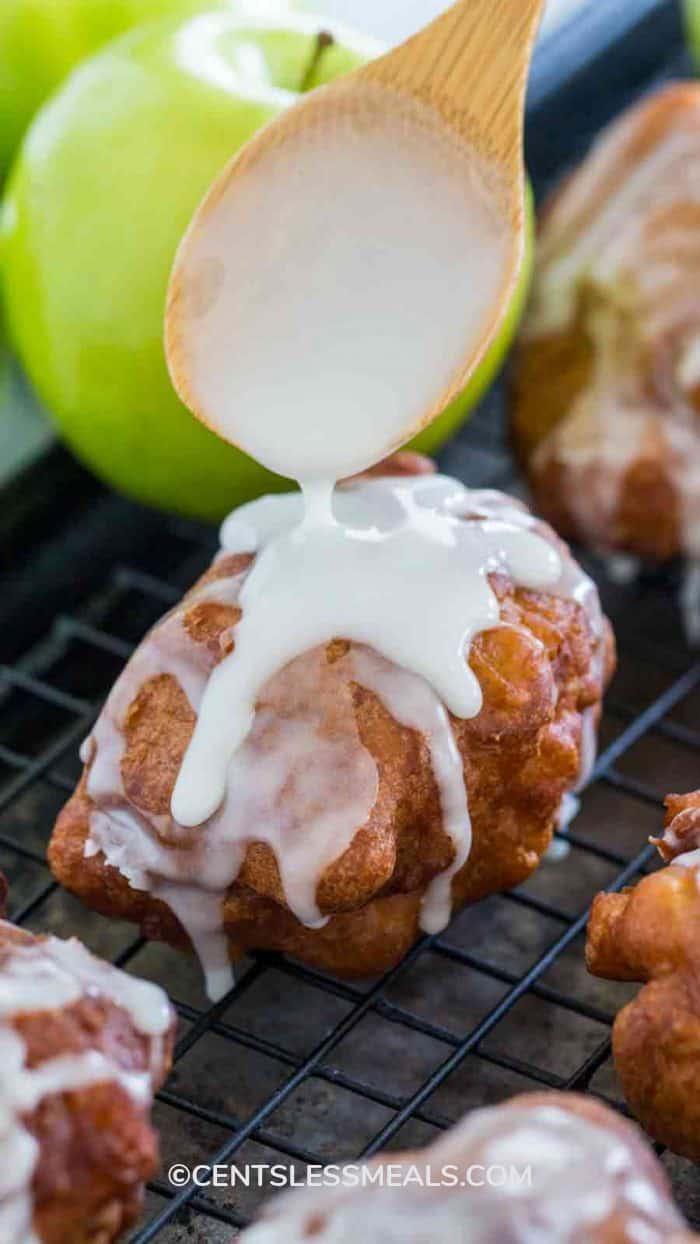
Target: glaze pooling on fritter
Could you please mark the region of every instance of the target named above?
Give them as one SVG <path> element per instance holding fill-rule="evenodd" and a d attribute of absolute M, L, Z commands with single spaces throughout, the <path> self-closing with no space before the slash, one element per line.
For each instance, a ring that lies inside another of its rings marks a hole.
<path fill-rule="evenodd" d="M 39 1152 L 38 1142 L 22 1122 L 45 1098 L 106 1082 L 117 1084 L 142 1106 L 150 1104 L 153 1090 L 152 1074 L 162 1065 L 164 1039 L 172 1024 L 172 1011 L 165 995 L 158 986 L 136 979 L 91 955 L 76 939 L 65 941 L 50 937 L 6 944 L 0 953 L 0 1148 L 4 1157 L 0 1174 L 0 1238 L 4 1244 L 41 1244 L 32 1227 L 34 1209 L 31 1188 Z M 66 1008 L 83 998 L 104 996 L 127 1013 L 135 1029 L 149 1040 L 151 1071 L 130 1072 L 96 1050 L 60 1055 L 27 1068 L 26 1051 L 21 1035 L 12 1025 L 18 1015 Z"/>
<path fill-rule="evenodd" d="M 87 793 L 93 803 L 85 855 L 102 854 L 136 889 L 147 890 L 171 907 L 201 957 L 211 996 L 221 996 L 231 979 L 221 906 L 253 842 L 265 842 L 274 852 L 286 905 L 303 924 L 316 928 L 326 922 L 317 900 L 318 884 L 326 869 L 343 855 L 372 812 L 378 791 L 377 765 L 359 736 L 353 700 L 354 685 L 373 692 L 394 720 L 425 737 L 441 804 L 444 832 L 454 845 L 454 859 L 428 886 L 422 905 L 422 926 L 433 933 L 446 925 L 451 911 L 451 879 L 468 859 L 471 831 L 462 762 L 448 715 L 474 716 L 481 707 L 480 689 L 468 663 L 469 645 L 478 632 L 500 624 L 500 608 L 487 576 L 501 570 L 519 584 L 552 590 L 581 603 L 604 661 L 603 623 L 593 583 L 545 537 L 525 508 L 498 493 L 468 490 L 443 476 L 364 479 L 336 491 L 332 510 L 314 517 L 330 531 L 328 548 L 306 563 L 304 499 L 298 494 L 264 498 L 233 513 L 222 528 L 222 554 L 255 554 L 252 568 L 234 576 L 214 579 L 188 596 L 145 640 L 117 683 L 85 748 Z M 144 683 L 165 673 L 172 676 L 186 695 L 197 722 L 176 789 L 188 802 L 186 826 L 172 816 L 148 813 L 129 796 L 122 775 L 127 714 Z M 243 610 L 230 635 L 236 647 L 215 666 L 215 656 L 188 635 L 185 616 L 204 599 Z M 240 670 L 248 678 L 247 652 L 271 626 L 274 642 L 245 684 L 247 699 L 236 698 Z M 354 566 L 355 544 L 381 550 L 376 569 L 361 559 Z M 208 702 L 215 685 L 223 717 L 213 728 Z M 355 608 L 348 583 L 366 587 Z M 325 646 L 340 637 L 344 641 L 329 661 Z M 313 582 L 322 586 L 326 602 L 310 594 Z M 403 634 L 396 650 L 389 642 L 401 623 Z M 378 625 L 388 601 L 391 627 Z"/>
<path fill-rule="evenodd" d="M 371 647 L 388 661 L 424 678 L 455 717 L 471 718 L 481 710 L 481 689 L 465 658 L 474 635 L 500 622 L 500 609 L 487 575 L 499 568 L 520 584 L 537 590 L 554 587 L 561 573 L 561 560 L 552 545 L 531 530 L 526 513 L 512 508 L 505 520 L 489 510 L 467 522 L 453 511 L 461 502 L 462 486 L 438 476 L 359 482 L 341 494 L 348 516 L 335 517 L 330 488 L 307 495 L 301 520 L 258 546 L 256 560 L 241 587 L 239 602 L 243 612 L 235 630 L 235 650 L 216 667 L 209 679 L 196 725 L 173 792 L 172 811 L 179 824 L 197 826 L 215 812 L 224 797 L 229 760 L 250 730 L 259 691 L 273 675 L 302 653 L 338 637 Z M 255 502 L 245 508 L 246 517 L 255 524 Z M 227 542 L 227 552 L 248 552 Z"/>

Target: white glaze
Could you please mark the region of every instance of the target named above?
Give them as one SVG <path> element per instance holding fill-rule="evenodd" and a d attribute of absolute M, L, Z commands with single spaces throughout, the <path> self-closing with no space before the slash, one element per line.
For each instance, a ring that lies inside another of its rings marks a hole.
<path fill-rule="evenodd" d="M 567 183 L 548 216 L 538 243 L 538 277 L 525 327 L 528 336 L 547 335 L 567 328 L 575 315 L 579 281 L 585 276 L 593 287 L 607 291 L 623 273 L 639 282 L 651 335 L 685 319 L 689 300 L 693 306 L 690 268 L 683 305 L 665 296 L 670 280 L 680 276 L 673 247 L 688 239 L 682 224 L 673 231 L 657 231 L 658 220 L 679 205 L 700 199 L 700 176 L 697 160 L 699 146 L 697 106 L 678 116 L 654 146 L 647 145 L 634 167 L 630 170 L 628 150 L 636 144 L 639 151 L 639 133 L 645 125 L 640 109 L 633 109 L 602 136 L 574 177 Z M 684 369 L 692 380 L 692 363 L 695 357 L 689 340 L 684 349 Z M 622 312 L 627 304 L 624 296 L 635 292 L 623 286 L 614 299 Z"/>
<path fill-rule="evenodd" d="M 263 498 L 231 514 L 222 527 L 222 554 L 256 553 L 253 569 L 234 577 L 215 580 L 188 597 L 145 640 L 113 690 L 84 755 L 91 761 L 86 787 L 94 803 L 86 855 L 101 853 L 135 888 L 151 891 L 174 911 L 202 959 L 210 996 L 220 997 L 231 982 L 221 906 L 252 841 L 266 842 L 275 854 L 287 906 L 310 928 L 326 923 L 317 905 L 317 885 L 326 868 L 342 855 L 372 811 L 377 795 L 377 766 L 359 738 L 351 691 L 354 682 L 374 692 L 395 719 L 426 737 L 440 795 L 444 828 L 456 847 L 453 863 L 429 887 L 423 901 L 422 925 L 435 933 L 450 919 L 450 880 L 468 858 L 471 834 L 462 764 L 445 707 L 466 717 L 480 710 L 480 689 L 467 665 L 469 642 L 478 631 L 501 622 L 498 604 L 487 580 L 492 570 L 507 569 L 517 582 L 544 587 L 577 600 L 588 615 L 602 661 L 602 618 L 594 584 L 540 535 L 526 508 L 497 492 L 469 490 L 442 476 L 365 479 L 335 491 L 331 507 L 320 489 L 314 498 L 315 517 L 310 518 L 300 493 Z M 147 815 L 129 800 L 121 772 L 126 714 L 133 699 L 147 680 L 169 672 L 181 685 L 199 719 L 176 790 L 188 806 L 175 817 Z M 190 640 L 182 619 L 202 599 L 241 606 L 244 618 L 234 627 L 235 651 L 210 675 L 213 657 Z M 329 666 L 323 645 L 339 636 L 354 644 Z"/>
<path fill-rule="evenodd" d="M 152 1098 L 152 1074 L 160 1064 L 163 1039 L 172 1022 L 172 1011 L 163 990 L 150 983 L 138 980 L 91 955 L 79 941 L 50 937 L 27 943 L 14 943 L 3 948 L 0 964 L 0 1149 L 4 1158 L 0 1174 L 0 1239 L 3 1244 L 40 1244 L 32 1228 L 33 1212 L 31 1185 L 39 1154 L 36 1140 L 22 1121 L 47 1097 L 107 1082 L 117 1083 L 140 1104 L 146 1106 Z M 27 1068 L 24 1042 L 10 1022 L 18 1015 L 63 1009 L 82 998 L 104 996 L 127 1012 L 135 1028 L 150 1040 L 150 1071 L 130 1073 L 94 1049 L 74 1055 L 61 1055 Z"/>
<path fill-rule="evenodd" d="M 436 933 L 445 929 L 451 914 L 451 880 L 467 861 L 471 845 L 471 824 L 468 809 L 462 762 L 445 708 L 429 684 L 423 679 L 382 659 L 369 649 L 357 648 L 352 655 L 353 676 L 356 681 L 375 693 L 396 721 L 423 734 L 428 741 L 433 772 L 440 795 L 443 829 L 455 846 L 453 863 L 430 883 L 423 897 L 421 907 L 421 926 L 427 933 Z"/>
<path fill-rule="evenodd" d="M 683 1221 L 652 1175 L 654 1158 L 640 1145 L 634 1150 L 629 1137 L 616 1131 L 614 1119 L 605 1127 L 555 1105 L 517 1105 L 476 1111 L 422 1153 L 386 1156 L 384 1162 L 394 1170 L 400 1167 L 407 1182 L 400 1187 L 397 1169 L 394 1186 L 308 1188 L 279 1196 L 264 1212 L 260 1222 L 242 1234 L 245 1244 L 349 1244 L 360 1238 L 368 1244 L 425 1244 L 448 1241 L 453 1244 L 536 1244 L 575 1244 L 591 1238 L 616 1211 L 625 1223 L 624 1239 L 649 1244 L 666 1244 L 674 1231 L 683 1231 Z M 513 1179 L 500 1186 L 459 1186 L 469 1167 L 532 1168 L 532 1184 Z M 454 1186 L 439 1186 L 444 1170 Z"/>
<path fill-rule="evenodd" d="M 663 858 L 670 863 L 692 871 L 696 871 L 696 881 L 700 889 L 700 808 L 691 805 L 680 810 L 666 827 L 659 848 Z"/>
<path fill-rule="evenodd" d="M 366 83 L 361 94 L 355 86 L 330 128 L 320 112 L 309 125 L 257 156 L 205 205 L 185 238 L 176 265 L 181 292 L 178 354 L 188 378 L 185 394 L 210 426 L 273 470 L 299 480 L 341 478 L 369 467 L 401 444 L 432 414 L 449 385 L 464 373 L 465 359 L 474 366 L 495 329 L 499 295 L 513 259 L 513 244 L 494 184 L 496 173 L 426 105 L 407 99 L 375 83 Z M 337 100 L 344 88 L 334 85 Z"/>
<path fill-rule="evenodd" d="M 567 835 L 573 823 L 580 811 L 581 801 L 575 794 L 569 792 L 564 795 L 561 803 L 556 827 L 559 835 Z M 565 837 L 554 837 L 547 848 L 544 858 L 548 864 L 557 864 L 568 858 L 571 852 L 571 846 Z"/>
<path fill-rule="evenodd" d="M 235 651 L 215 668 L 209 679 L 196 726 L 173 793 L 172 807 L 174 819 L 183 826 L 201 825 L 222 803 L 230 758 L 249 733 L 260 688 L 295 657 L 338 636 L 371 647 L 390 662 L 423 677 L 454 716 L 470 719 L 481 710 L 481 690 L 465 658 L 475 634 L 500 623 L 499 605 L 487 576 L 499 568 L 525 587 L 553 590 L 562 575 L 562 562 L 552 545 L 531 530 L 532 520 L 523 509 L 512 508 L 506 520 L 482 502 L 483 518 L 464 523 L 457 512 L 458 504 L 470 503 L 467 492 L 454 482 L 438 476 L 372 480 L 348 488 L 342 500 L 353 517 L 337 522 L 330 511 L 321 523 L 305 519 L 263 546 L 238 596 L 244 615 L 235 629 Z M 245 520 L 255 522 L 255 505 L 246 506 Z"/>
<path fill-rule="evenodd" d="M 700 848 L 696 848 L 694 851 L 686 852 L 674 858 L 673 864 L 689 869 L 696 869 L 700 868 Z"/>
<path fill-rule="evenodd" d="M 158 986 L 125 973 L 93 955 L 75 938 L 65 941 L 52 936 L 33 943 L 15 945 L 0 971 L 0 1018 L 6 1019 L 18 1013 L 61 1008 L 84 996 L 104 995 L 127 1012 L 138 1031 L 150 1037 L 163 1036 L 171 1022 L 172 1012 L 166 996 Z"/>

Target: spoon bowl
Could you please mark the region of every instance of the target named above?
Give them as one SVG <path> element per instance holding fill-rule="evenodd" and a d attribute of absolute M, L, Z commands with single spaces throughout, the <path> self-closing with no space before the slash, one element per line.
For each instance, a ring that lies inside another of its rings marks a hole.
<path fill-rule="evenodd" d="M 199 208 L 179 248 L 170 283 L 166 314 L 166 350 L 172 378 L 180 397 L 205 424 L 276 471 L 302 480 L 353 474 L 390 453 L 432 421 L 464 387 L 495 335 L 516 286 L 524 245 L 524 175 L 522 133 L 527 70 L 543 0 L 463 0 L 405 44 L 344 79 L 315 91 L 258 133 L 221 174 Z"/>

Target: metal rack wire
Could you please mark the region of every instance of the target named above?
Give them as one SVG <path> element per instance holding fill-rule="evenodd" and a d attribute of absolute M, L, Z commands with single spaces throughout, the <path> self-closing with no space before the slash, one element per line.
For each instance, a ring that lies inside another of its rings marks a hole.
<path fill-rule="evenodd" d="M 10 881 L 10 916 L 28 927 L 77 935 L 118 964 L 160 981 L 174 997 L 182 1024 L 173 1073 L 156 1106 L 164 1164 L 279 1163 L 293 1167 L 355 1158 L 426 1141 L 470 1108 L 536 1087 L 591 1091 L 624 1111 L 610 1060 L 610 1026 L 631 987 L 591 980 L 582 966 L 582 947 L 588 903 L 599 888 L 619 889 L 655 865 L 647 837 L 659 828 L 664 793 L 697 787 L 700 755 L 700 661 L 685 645 L 669 579 L 647 578 L 625 588 L 607 581 L 603 566 L 593 566 L 619 640 L 620 670 L 608 700 L 601 735 L 601 753 L 559 862 L 545 861 L 528 884 L 466 910 L 440 937 L 422 937 L 403 962 L 380 980 L 349 984 L 273 955 L 247 958 L 231 995 L 209 1007 L 188 958 L 147 944 L 127 926 L 90 913 L 56 887 L 45 865 L 45 849 L 55 814 L 74 786 L 78 771 L 77 748 L 121 666 L 142 634 L 207 564 L 215 547 L 211 530 L 149 514 L 94 488 L 59 453 L 38 477 L 49 499 L 44 515 L 23 516 L 21 530 L 4 541 L 15 608 L 0 600 L 0 623 L 7 622 L 17 660 L 0 668 L 0 865 Z M 540 185 L 556 173 L 564 154 L 547 127 L 548 112 L 566 107 L 573 118 L 577 96 L 589 99 L 582 70 L 603 74 L 611 89 L 604 105 L 599 90 L 575 136 L 577 146 L 626 99 L 667 68 L 657 57 L 678 57 L 679 27 L 663 0 L 644 0 L 642 23 L 631 32 L 635 48 L 609 47 L 610 73 L 566 31 L 557 41 L 571 61 L 567 76 L 564 53 L 535 65 L 531 167 Z M 152 1185 L 132 1244 L 222 1244 L 251 1217 L 269 1188 L 175 1189 L 162 1177 Z M 512 487 L 512 465 L 506 452 L 501 401 L 496 394 L 444 456 L 443 467 L 475 486 Z M 677 1195 L 690 1220 L 700 1225 L 700 1180 L 694 1166 L 665 1155 Z M 620 5 L 599 0 L 594 21 L 607 9 L 619 25 Z"/>

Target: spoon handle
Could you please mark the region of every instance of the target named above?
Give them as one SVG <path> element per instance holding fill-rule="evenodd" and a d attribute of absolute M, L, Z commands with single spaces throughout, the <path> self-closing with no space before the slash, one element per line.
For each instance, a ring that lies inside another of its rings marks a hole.
<path fill-rule="evenodd" d="M 517 173 L 522 163 L 522 129 L 527 72 L 544 0 L 459 0 L 451 8 L 402 45 L 370 65 L 362 72 L 431 104 L 481 150 Z"/>

